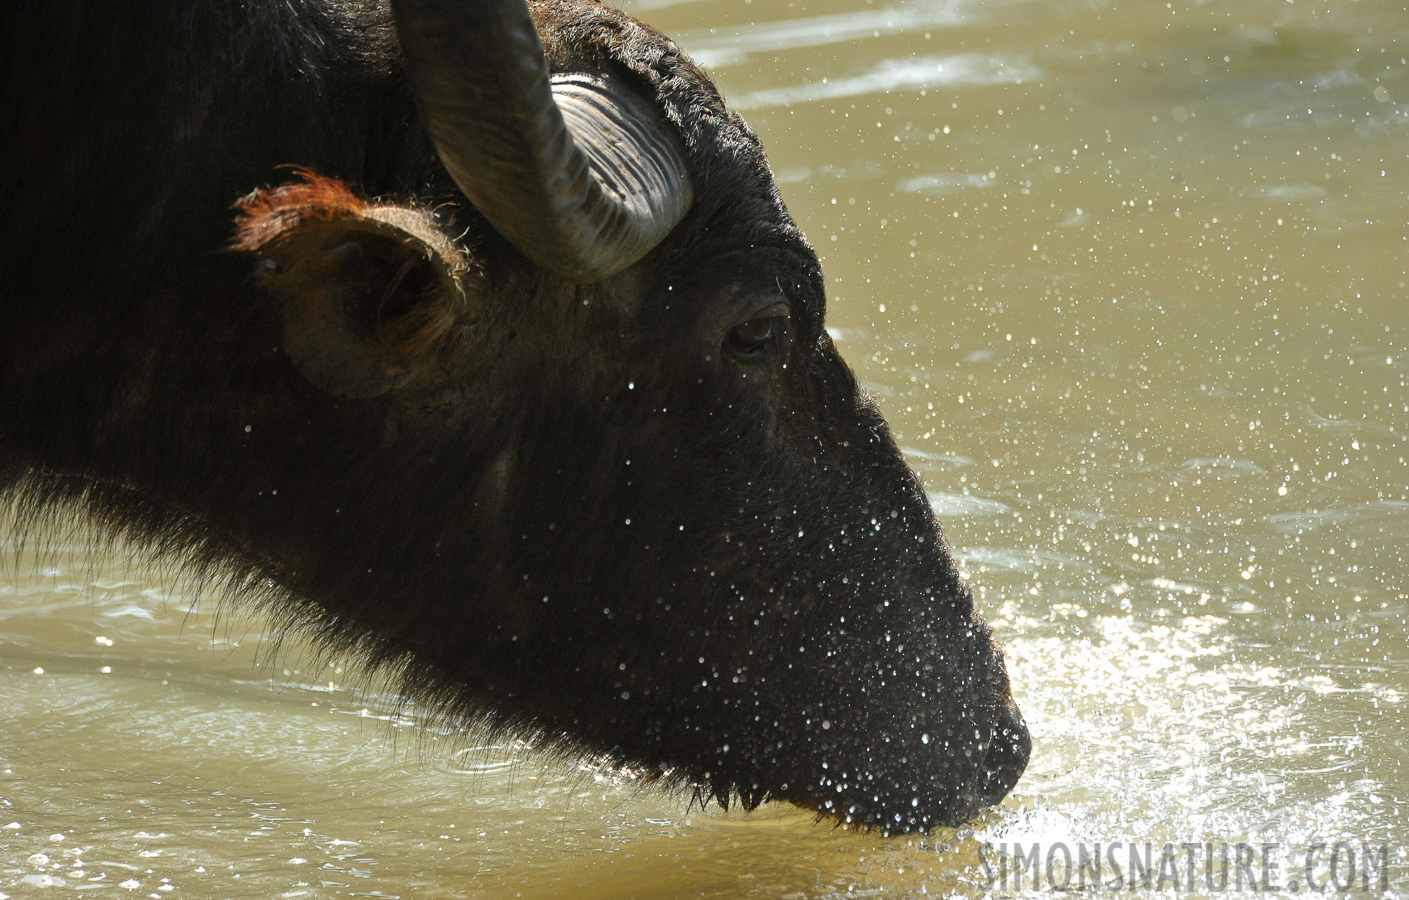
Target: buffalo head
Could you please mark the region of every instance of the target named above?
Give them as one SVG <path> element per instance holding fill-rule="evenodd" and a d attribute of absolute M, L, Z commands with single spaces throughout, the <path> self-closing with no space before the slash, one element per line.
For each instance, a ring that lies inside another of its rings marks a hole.
<path fill-rule="evenodd" d="M 397 672 L 408 693 L 456 720 L 531 733 L 568 754 L 586 754 L 747 806 L 782 798 L 841 821 L 898 832 L 957 824 L 1008 793 L 1025 766 L 1030 746 L 999 651 L 945 545 L 922 488 L 824 329 L 824 287 L 817 257 L 783 207 L 758 140 L 674 43 L 615 10 L 579 0 L 396 0 L 363 30 L 305 23 L 278 47 L 334 47 L 336 66 L 286 65 L 309 97 L 350 96 L 344 108 L 307 105 L 308 114 L 405 123 L 398 155 L 372 147 L 353 154 L 328 137 L 357 130 L 285 115 L 284 134 L 262 129 L 258 146 L 308 170 L 240 201 L 234 254 L 204 254 L 178 285 L 171 253 L 157 265 L 124 264 L 133 286 L 118 300 L 66 358 L 123 358 L 119 387 L 98 389 L 67 374 L 9 376 L 28 398 L 0 441 L 51 497 L 68 496 L 158 546 L 230 563 L 327 642 Z M 81 439 L 59 442 L 44 430 L 64 383 L 88 406 Z M 135 226 L 133 242 L 185 239 L 166 199 Z M 400 195 L 368 196 L 366 172 L 394 158 Z M 384 96 L 415 111 L 403 117 L 364 113 Z M 177 174 L 195 180 L 202 159 L 182 159 Z M 243 102 L 244 84 L 208 102 Z M 290 89 L 268 90 L 265 105 L 283 102 Z M 212 119 L 182 118 L 187 133 Z"/>

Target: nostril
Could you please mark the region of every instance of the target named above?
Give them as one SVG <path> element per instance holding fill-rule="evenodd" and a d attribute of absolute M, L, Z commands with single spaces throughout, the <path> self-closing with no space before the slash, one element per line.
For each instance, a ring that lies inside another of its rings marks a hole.
<path fill-rule="evenodd" d="M 1031 750 L 1031 738 L 1025 723 L 1016 705 L 1010 701 L 1007 707 L 1000 714 L 994 725 L 993 739 L 985 760 L 985 773 L 979 793 L 980 802 L 985 806 L 998 804 L 1014 787 L 1025 769 Z"/>

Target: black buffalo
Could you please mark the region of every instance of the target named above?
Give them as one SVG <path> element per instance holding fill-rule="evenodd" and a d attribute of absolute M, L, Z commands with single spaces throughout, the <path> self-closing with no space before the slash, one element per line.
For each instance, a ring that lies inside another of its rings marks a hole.
<path fill-rule="evenodd" d="M 997 648 L 885 423 L 827 337 L 819 260 L 783 207 L 758 140 L 675 43 L 619 12 L 586 0 L 183 0 L 24 0 L 0 11 L 4 106 L 0 136 L 0 485 L 24 527 L 73 512 L 269 604 L 298 627 L 399 677 L 406 693 L 455 721 L 531 734 L 567 754 L 589 754 L 748 808 L 768 799 L 788 800 L 838 820 L 896 833 L 958 823 L 1004 797 L 1022 772 L 1031 746 Z"/>

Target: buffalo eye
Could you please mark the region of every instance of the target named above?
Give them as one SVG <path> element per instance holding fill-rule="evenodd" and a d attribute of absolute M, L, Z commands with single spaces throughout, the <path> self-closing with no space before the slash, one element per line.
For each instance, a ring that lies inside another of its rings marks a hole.
<path fill-rule="evenodd" d="M 724 349 L 732 357 L 741 362 L 753 362 L 760 361 L 774 344 L 776 339 L 785 332 L 787 323 L 786 317 L 781 315 L 767 315 L 750 319 L 737 325 L 727 333 L 724 343 Z"/>

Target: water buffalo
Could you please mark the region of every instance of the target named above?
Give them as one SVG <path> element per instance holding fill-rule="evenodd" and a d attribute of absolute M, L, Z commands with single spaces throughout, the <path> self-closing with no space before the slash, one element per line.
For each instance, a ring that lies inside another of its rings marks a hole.
<path fill-rule="evenodd" d="M 406 694 L 455 721 L 530 735 L 565 754 L 590 755 L 727 803 L 785 799 L 834 820 L 896 833 L 959 823 L 1006 795 L 1022 772 L 1031 746 L 999 652 L 882 417 L 827 337 L 820 262 L 784 208 L 758 140 L 675 43 L 620 12 L 587 0 L 180 0 L 29 0 L 0 12 L 5 129 L 0 142 L 0 485 L 23 529 L 62 509 L 270 604 L 286 621 L 398 678 Z"/>

